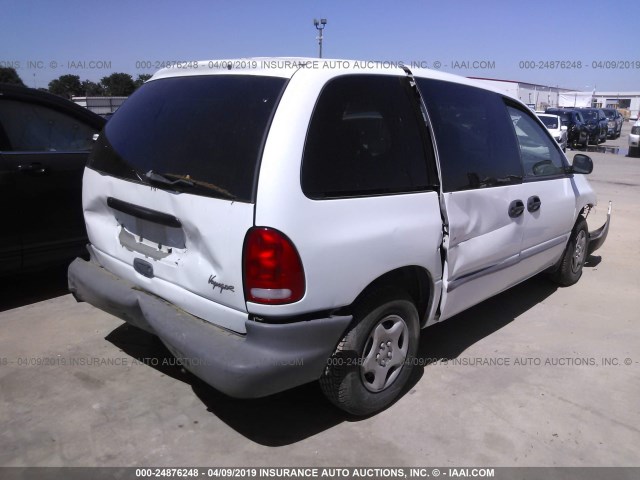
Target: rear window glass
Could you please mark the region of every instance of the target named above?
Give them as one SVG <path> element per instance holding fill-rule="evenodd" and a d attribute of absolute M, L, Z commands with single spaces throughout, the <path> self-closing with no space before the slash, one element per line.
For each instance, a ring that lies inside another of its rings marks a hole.
<path fill-rule="evenodd" d="M 263 145 L 270 122 L 286 82 L 284 78 L 242 75 L 211 76 L 178 77 L 151 81 L 142 87 L 123 104 L 106 125 L 89 160 L 89 167 L 117 177 L 144 183 L 153 183 L 154 187 L 246 202 L 254 202 L 255 182 Z"/>
<path fill-rule="evenodd" d="M 558 121 L 557 117 L 539 116 L 540 119 L 545 126 L 550 129 L 557 129 L 559 128 Z"/>

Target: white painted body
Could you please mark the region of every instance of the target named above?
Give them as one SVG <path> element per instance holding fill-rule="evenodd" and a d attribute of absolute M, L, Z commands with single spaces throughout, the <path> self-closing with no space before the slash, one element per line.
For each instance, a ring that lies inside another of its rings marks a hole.
<path fill-rule="evenodd" d="M 322 87 L 333 77 L 349 74 L 407 75 L 402 69 L 376 68 L 351 68 L 233 69 L 234 74 L 282 76 L 290 79 L 274 116 L 263 151 L 255 204 L 173 193 L 100 174 L 87 168 L 84 179 L 83 204 L 89 237 L 96 260 L 117 275 L 203 319 L 243 334 L 248 316 L 293 316 L 349 306 L 374 280 L 395 269 L 414 265 L 425 270 L 430 280 L 424 326 L 449 317 L 528 278 L 559 261 L 572 228 L 583 207 L 595 203 L 595 196 L 583 175 L 559 179 L 446 194 L 439 191 L 328 200 L 311 200 L 303 194 L 300 183 L 300 165 L 310 118 Z M 306 290 L 303 299 L 286 305 L 266 305 L 244 302 L 242 272 L 242 249 L 246 232 L 253 226 L 267 226 L 283 232 L 296 246 L 304 267 Z M 153 227 L 109 208 L 105 200 L 109 196 L 178 217 L 183 225 L 181 229 L 164 227 L 147 235 L 155 240 L 139 241 Z M 123 230 L 137 242 L 159 253 L 144 257 L 153 263 L 155 278 L 146 278 L 132 268 L 133 261 L 146 247 L 123 245 Z M 543 201 L 541 211 L 512 219 L 505 215 L 510 201 L 517 198 L 525 200 L 535 194 Z M 150 80 L 185 75 L 229 75 L 227 69 L 163 69 Z M 468 79 L 422 69 L 413 75 L 488 88 Z M 207 281 L 212 276 L 234 290 L 218 290 Z M 473 274 L 500 264 L 504 267 L 475 278 Z"/>
<path fill-rule="evenodd" d="M 630 133 L 628 143 L 630 148 L 634 148 L 636 149 L 640 148 L 640 134 L 638 134 Z M 633 127 L 640 127 L 640 119 L 633 124 Z"/>

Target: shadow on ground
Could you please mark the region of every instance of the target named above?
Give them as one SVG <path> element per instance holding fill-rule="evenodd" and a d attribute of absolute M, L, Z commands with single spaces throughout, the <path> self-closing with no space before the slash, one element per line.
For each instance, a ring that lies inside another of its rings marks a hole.
<path fill-rule="evenodd" d="M 507 325 L 522 314 L 554 293 L 558 287 L 543 276 L 537 276 L 479 304 L 441 323 L 423 330 L 418 355 L 427 365 L 436 361 L 453 359 L 457 357 L 473 344 L 495 332 Z"/>
<path fill-rule="evenodd" d="M 38 272 L 22 273 L 5 277 L 0 277 L 0 312 L 43 301 L 60 296 L 68 294 L 67 277 L 67 265 L 62 265 Z"/>
<path fill-rule="evenodd" d="M 287 445 L 309 437 L 332 427 L 346 419 L 345 415 L 326 401 L 317 383 L 313 382 L 284 392 L 259 399 L 248 400 L 231 398 L 211 387 L 175 363 L 175 359 L 157 337 L 127 324 L 123 324 L 108 335 L 106 339 L 127 354 L 167 375 L 190 385 L 196 395 L 210 411 L 232 428 L 253 441 L 262 445 L 273 446 Z"/>
<path fill-rule="evenodd" d="M 359 420 L 334 408 L 323 396 L 316 382 L 261 399 L 241 400 L 230 398 L 209 386 L 176 364 L 174 358 L 157 337 L 124 323 L 105 338 L 124 352 L 154 368 L 171 377 L 189 384 L 208 410 L 238 432 L 254 442 L 268 446 L 285 446 L 300 441 L 330 428 L 342 422 Z M 429 369 L 428 363 L 437 360 L 456 358 L 473 344 L 497 331 L 552 294 L 558 288 L 543 277 L 536 277 L 454 317 L 447 321 L 424 330 L 419 346 L 419 358 L 428 359 L 426 367 L 418 367 L 406 391 L 411 389 Z"/>

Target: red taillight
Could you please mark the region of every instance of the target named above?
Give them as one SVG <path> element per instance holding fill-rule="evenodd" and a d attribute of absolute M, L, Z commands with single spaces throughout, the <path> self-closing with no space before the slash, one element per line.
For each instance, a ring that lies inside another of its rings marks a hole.
<path fill-rule="evenodd" d="M 266 304 L 284 304 L 296 302 L 304 296 L 305 290 L 305 283 L 303 266 L 297 251 L 291 241 L 283 234 L 275 230 L 263 226 L 250 229 L 245 240 L 243 256 L 244 282 L 245 301 Z"/>

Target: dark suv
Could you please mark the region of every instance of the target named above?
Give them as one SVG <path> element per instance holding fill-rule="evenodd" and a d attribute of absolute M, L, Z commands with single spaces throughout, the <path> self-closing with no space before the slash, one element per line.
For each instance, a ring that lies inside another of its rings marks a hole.
<path fill-rule="evenodd" d="M 0 203 L 2 207 L 3 228 L 0 235 L 0 276 L 23 270 L 39 269 L 72 258 L 82 251 L 87 241 L 81 201 L 82 176 L 89 152 L 93 143 L 93 136 L 101 130 L 105 122 L 101 117 L 70 101 L 38 90 L 12 85 L 0 84 Z"/>
<path fill-rule="evenodd" d="M 624 120 L 622 116 L 616 109 L 610 108 L 603 108 L 602 110 L 607 118 L 608 122 L 608 129 L 607 136 L 610 138 L 616 138 L 620 137 L 622 127 Z"/>
<path fill-rule="evenodd" d="M 579 110 L 586 122 L 588 134 L 589 134 L 589 141 L 596 144 L 605 142 L 607 138 L 608 128 L 608 120 L 602 109 L 596 108 L 580 108 Z"/>
<path fill-rule="evenodd" d="M 567 142 L 570 147 L 582 146 L 586 146 L 588 141 L 588 134 L 585 120 L 584 119 L 579 111 L 573 109 L 563 108 L 547 108 L 545 113 L 552 114 L 560 116 L 562 126 L 566 126 L 568 130 L 568 137 Z"/>

